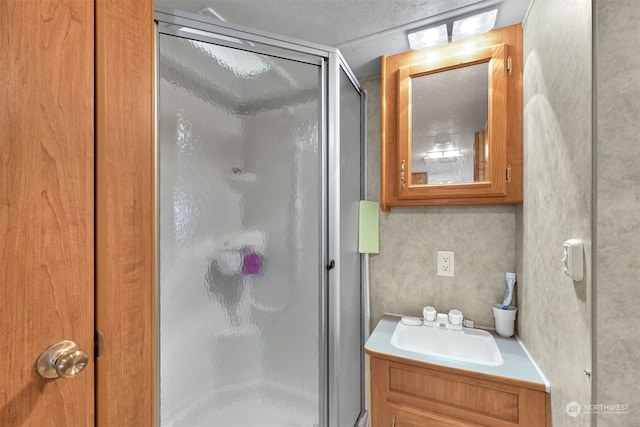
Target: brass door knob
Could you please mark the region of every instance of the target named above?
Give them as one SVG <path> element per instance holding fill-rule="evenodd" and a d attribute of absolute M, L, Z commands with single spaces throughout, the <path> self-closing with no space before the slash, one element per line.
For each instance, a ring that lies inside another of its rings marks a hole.
<path fill-rule="evenodd" d="M 85 368 L 88 363 L 89 359 L 88 355 L 73 341 L 65 340 L 51 346 L 44 351 L 39 358 L 36 364 L 36 368 L 39 374 L 45 378 L 55 378 L 59 377 L 66 378 L 71 378 L 76 376 Z"/>

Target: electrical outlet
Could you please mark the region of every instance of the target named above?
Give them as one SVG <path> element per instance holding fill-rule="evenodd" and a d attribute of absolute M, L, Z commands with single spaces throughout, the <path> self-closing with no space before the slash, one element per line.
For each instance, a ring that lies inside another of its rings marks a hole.
<path fill-rule="evenodd" d="M 445 276 L 454 277 L 454 252 L 450 251 L 437 251 L 437 276 Z"/>

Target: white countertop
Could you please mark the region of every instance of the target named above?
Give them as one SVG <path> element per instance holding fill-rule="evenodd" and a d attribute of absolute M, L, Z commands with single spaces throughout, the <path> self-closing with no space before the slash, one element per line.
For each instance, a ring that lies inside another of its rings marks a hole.
<path fill-rule="evenodd" d="M 467 371 L 508 378 L 532 383 L 543 384 L 546 391 L 550 393 L 550 384 L 531 357 L 519 339 L 513 338 L 505 338 L 498 335 L 493 331 L 488 331 L 493 335 L 504 360 L 503 364 L 499 366 L 488 366 L 471 363 L 455 361 L 421 354 L 397 348 L 391 344 L 391 338 L 396 327 L 402 316 L 390 314 L 385 314 L 379 322 L 366 343 L 365 348 L 368 352 L 383 354 L 405 359 Z"/>

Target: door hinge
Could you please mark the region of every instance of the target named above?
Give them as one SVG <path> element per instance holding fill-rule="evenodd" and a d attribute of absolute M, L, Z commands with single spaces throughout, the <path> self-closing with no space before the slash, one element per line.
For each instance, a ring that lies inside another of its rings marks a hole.
<path fill-rule="evenodd" d="M 94 335 L 94 357 L 99 357 L 103 354 L 104 350 L 105 343 L 104 340 L 104 336 L 102 332 L 98 330 L 95 330 Z"/>
<path fill-rule="evenodd" d="M 511 75 L 512 73 L 512 60 L 511 56 L 507 56 L 506 67 L 507 67 L 507 71 L 508 75 Z"/>
<path fill-rule="evenodd" d="M 511 165 L 507 165 L 506 170 L 506 183 L 509 184 L 511 183 Z"/>

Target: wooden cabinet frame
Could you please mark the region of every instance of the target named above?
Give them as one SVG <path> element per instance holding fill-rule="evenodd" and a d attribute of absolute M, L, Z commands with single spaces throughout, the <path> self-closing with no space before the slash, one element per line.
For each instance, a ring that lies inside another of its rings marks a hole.
<path fill-rule="evenodd" d="M 381 209 L 387 212 L 393 206 L 461 205 L 474 204 L 516 204 L 522 202 L 522 31 L 520 23 L 479 36 L 437 48 L 438 59 L 426 62 L 426 53 L 435 50 L 413 51 L 382 57 L 381 82 Z M 490 153 L 489 181 L 447 185 L 411 185 L 411 146 L 410 77 L 431 73 L 435 70 L 451 69 L 464 65 L 490 61 L 491 93 L 489 130 L 493 143 Z M 504 73 L 495 72 L 500 66 Z M 402 165 L 404 159 L 404 171 Z"/>

